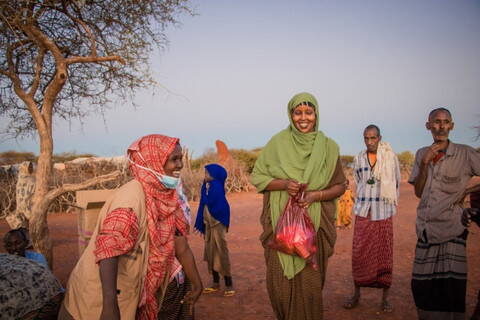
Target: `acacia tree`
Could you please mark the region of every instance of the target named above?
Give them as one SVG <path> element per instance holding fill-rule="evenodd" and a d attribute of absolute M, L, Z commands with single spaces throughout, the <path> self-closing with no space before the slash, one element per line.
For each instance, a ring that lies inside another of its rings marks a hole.
<path fill-rule="evenodd" d="M 8 120 L 3 133 L 11 137 L 19 138 L 37 134 L 39 143 L 39 153 L 36 176 L 36 184 L 31 213 L 28 218 L 33 245 L 52 262 L 52 244 L 47 225 L 47 209 L 52 200 L 64 192 L 78 190 L 116 177 L 117 173 L 95 178 L 76 185 L 66 185 L 49 190 L 49 181 L 53 171 L 52 157 L 54 144 L 52 136 L 54 120 L 80 121 L 93 112 L 102 114 L 112 101 L 131 101 L 137 89 L 149 87 L 155 83 L 149 70 L 148 59 L 153 49 L 164 47 L 167 41 L 164 31 L 166 26 L 177 22 L 176 17 L 180 12 L 190 12 L 185 0 L 0 0 L 0 117 Z"/>

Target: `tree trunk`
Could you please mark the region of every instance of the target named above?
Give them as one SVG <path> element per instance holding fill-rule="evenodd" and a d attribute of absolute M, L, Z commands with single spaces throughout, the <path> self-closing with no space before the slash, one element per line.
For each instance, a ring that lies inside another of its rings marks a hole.
<path fill-rule="evenodd" d="M 32 211 L 32 218 L 29 223 L 29 229 L 34 248 L 37 251 L 43 254 L 47 258 L 48 263 L 51 270 L 53 266 L 53 247 L 52 242 L 49 231 L 47 221 L 46 212 L 49 208 L 44 209 L 42 204 L 39 206 L 33 206 Z"/>
<path fill-rule="evenodd" d="M 36 175 L 36 183 L 35 192 L 32 201 L 32 206 L 31 217 L 29 217 L 29 227 L 34 249 L 43 254 L 46 258 L 49 264 L 52 269 L 53 259 L 52 240 L 51 240 L 47 222 L 47 212 L 50 201 L 47 200 L 46 196 L 49 190 L 50 180 L 53 168 L 52 162 L 53 146 L 53 139 L 51 133 L 46 130 L 42 130 L 38 130 L 40 141 L 40 154 L 38 159 Z"/>

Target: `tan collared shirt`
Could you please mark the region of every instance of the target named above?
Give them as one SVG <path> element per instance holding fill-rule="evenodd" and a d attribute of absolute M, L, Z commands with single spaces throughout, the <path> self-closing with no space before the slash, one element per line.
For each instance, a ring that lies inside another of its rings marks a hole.
<path fill-rule="evenodd" d="M 435 165 L 431 162 L 428 166 L 428 174 L 424 189 L 417 209 L 416 232 L 419 239 L 425 230 L 429 242 L 434 243 L 440 243 L 448 241 L 462 234 L 465 229 L 461 222 L 462 207 L 456 201 L 459 199 L 471 177 L 480 175 L 480 152 L 469 146 L 450 142 L 445 154 Z M 423 147 L 417 151 L 413 168 L 408 182 L 414 185 L 419 173 L 422 159 L 429 147 Z"/>

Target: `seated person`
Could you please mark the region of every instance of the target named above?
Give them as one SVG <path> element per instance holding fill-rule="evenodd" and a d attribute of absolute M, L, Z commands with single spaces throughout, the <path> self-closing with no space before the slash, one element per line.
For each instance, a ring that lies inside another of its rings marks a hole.
<path fill-rule="evenodd" d="M 48 267 L 48 264 L 44 256 L 40 253 L 36 252 L 32 250 L 27 250 L 27 248 L 31 247 L 28 232 L 28 230 L 24 228 L 20 228 L 16 229 L 13 229 L 6 233 L 3 240 L 4 242 L 4 246 L 8 253 L 11 254 L 21 256 L 38 262 Z"/>
<path fill-rule="evenodd" d="M 19 319 L 30 320 L 37 319 L 41 320 L 52 319 L 56 319 L 63 296 L 62 287 L 58 281 L 47 267 L 43 265 L 15 254 L 10 254 L 0 253 L 0 317 L 3 319 Z"/>

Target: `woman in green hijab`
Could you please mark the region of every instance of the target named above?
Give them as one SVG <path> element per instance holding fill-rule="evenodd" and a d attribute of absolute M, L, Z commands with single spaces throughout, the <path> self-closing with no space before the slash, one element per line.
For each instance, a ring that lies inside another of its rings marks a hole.
<path fill-rule="evenodd" d="M 263 232 L 260 238 L 264 248 L 267 270 L 266 279 L 270 300 L 277 319 L 284 320 L 304 319 L 309 320 L 323 319 L 322 289 L 324 284 L 328 257 L 333 253 L 333 248 L 336 238 L 335 223 L 336 199 L 344 193 L 346 180 L 339 159 L 339 149 L 336 143 L 318 130 L 319 124 L 318 104 L 314 96 L 308 93 L 299 93 L 292 98 L 288 104 L 289 126 L 272 137 L 261 153 L 255 165 L 252 175 L 252 182 L 260 193 L 264 193 L 264 203 L 261 218 Z M 307 193 L 299 205 L 306 207 L 317 231 L 318 245 L 318 259 L 319 271 L 315 270 L 300 257 L 288 255 L 269 248 L 268 243 L 273 238 L 275 227 L 289 197 L 297 194 L 301 183 L 308 183 Z"/>

